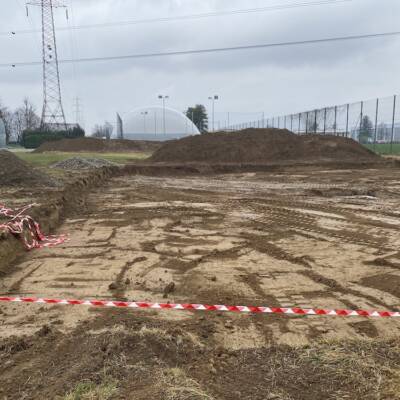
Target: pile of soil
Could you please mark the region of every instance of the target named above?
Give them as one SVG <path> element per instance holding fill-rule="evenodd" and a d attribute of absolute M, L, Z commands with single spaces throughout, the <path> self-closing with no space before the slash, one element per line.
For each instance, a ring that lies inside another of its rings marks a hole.
<path fill-rule="evenodd" d="M 11 152 L 4 150 L 0 150 L 0 187 L 4 185 L 5 186 L 54 186 L 58 183 L 54 179 L 30 166 Z"/>
<path fill-rule="evenodd" d="M 52 168 L 72 170 L 77 170 L 94 169 L 103 167 L 108 166 L 114 166 L 115 164 L 109 161 L 103 159 L 91 158 L 72 157 L 72 158 L 67 159 L 56 163 L 51 166 Z"/>
<path fill-rule="evenodd" d="M 160 148 L 163 142 L 151 141 L 140 141 L 116 139 L 107 140 L 92 138 L 77 138 L 73 139 L 64 139 L 57 141 L 44 142 L 43 144 L 33 152 L 39 153 L 55 151 L 64 152 L 153 152 L 159 148 Z"/>
<path fill-rule="evenodd" d="M 69 334 L 62 334 L 56 327 L 61 321 L 54 320 L 50 325 L 45 325 L 32 337 L 16 337 L 0 340 L 0 359 L 2 363 L 0 378 L 0 393 L 2 399 L 103 399 L 224 400 L 250 400 L 383 399 L 399 399 L 398 378 L 400 350 L 398 340 L 393 339 L 325 341 L 306 346 L 291 347 L 274 345 L 257 349 L 228 350 L 215 346 L 209 336 L 210 322 L 197 320 L 186 324 L 204 333 L 199 340 L 175 321 L 162 323 L 135 313 L 121 313 L 109 315 L 100 312 L 93 322 L 83 324 Z"/>
<path fill-rule="evenodd" d="M 187 137 L 182 139 L 168 142 L 153 154 L 151 160 L 157 162 L 195 162 L 218 163 L 261 163 L 294 161 L 298 162 L 321 161 L 373 161 L 379 159 L 377 155 L 351 139 L 329 135 L 325 136 L 314 135 L 298 136 L 287 130 L 273 129 L 248 129 L 236 132 L 219 132 Z"/>

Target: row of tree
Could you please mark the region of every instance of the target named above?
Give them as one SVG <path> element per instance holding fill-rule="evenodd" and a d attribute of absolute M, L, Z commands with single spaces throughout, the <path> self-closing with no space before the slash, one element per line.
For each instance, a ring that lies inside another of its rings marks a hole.
<path fill-rule="evenodd" d="M 6 139 L 7 143 L 12 142 L 22 143 L 24 131 L 32 131 L 38 129 L 40 126 L 40 117 L 37 115 L 35 106 L 33 104 L 28 98 L 24 98 L 22 105 L 14 110 L 12 110 L 7 107 L 0 101 L 0 117 L 4 122 L 6 130 Z"/>

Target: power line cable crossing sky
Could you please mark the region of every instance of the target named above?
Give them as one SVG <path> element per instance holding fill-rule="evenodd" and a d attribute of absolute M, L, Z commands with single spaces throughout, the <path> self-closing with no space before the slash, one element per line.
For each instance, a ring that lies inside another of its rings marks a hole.
<path fill-rule="evenodd" d="M 165 17 L 131 20 L 130 21 L 126 20 L 101 23 L 93 24 L 75 25 L 60 27 L 55 30 L 59 31 L 67 31 L 71 29 L 76 30 L 119 27 L 132 25 L 167 22 L 175 22 L 196 19 L 200 19 L 216 17 L 232 16 L 236 15 L 268 12 L 294 9 L 299 8 L 332 5 L 351 2 L 354 0 L 320 0 L 314 1 L 300 2 L 278 5 L 264 7 L 245 9 L 230 10 L 214 12 Z M 15 35 L 37 33 L 42 31 L 34 29 L 22 30 L 6 31 L 0 32 L 0 35 L 8 35 L 13 34 Z"/>
<path fill-rule="evenodd" d="M 251 50 L 289 46 L 295 46 L 317 44 L 344 41 L 380 38 L 400 35 L 400 31 L 395 31 L 393 32 L 389 32 L 368 34 L 326 38 L 315 39 L 296 41 L 281 42 L 261 44 L 237 46 L 216 48 L 184 50 L 180 51 L 159 52 L 112 56 L 82 58 L 70 59 L 63 59 L 59 60 L 59 63 L 92 62 L 108 61 L 132 59 L 175 56 L 192 55 L 198 54 L 213 53 L 236 51 Z M 42 61 L 32 61 L 28 62 L 2 63 L 0 67 L 19 67 L 41 65 Z"/>

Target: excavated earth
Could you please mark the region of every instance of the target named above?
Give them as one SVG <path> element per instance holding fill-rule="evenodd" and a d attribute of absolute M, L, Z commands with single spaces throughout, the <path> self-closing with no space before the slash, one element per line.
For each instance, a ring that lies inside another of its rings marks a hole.
<path fill-rule="evenodd" d="M 353 140 L 348 138 L 330 135 L 297 135 L 285 129 L 268 128 L 264 129 L 257 129 L 251 128 L 235 132 L 217 132 L 191 136 L 176 140 L 168 141 L 153 154 L 151 158 L 152 162 L 191 162 L 200 162 L 212 164 L 230 163 L 234 164 L 243 163 L 262 164 L 276 162 L 280 163 L 285 162 L 306 162 L 313 163 L 317 161 L 324 162 L 359 162 L 366 161 L 371 162 L 379 160 L 379 156 Z"/>
<path fill-rule="evenodd" d="M 105 176 L 83 197 L 83 190 L 74 192 L 82 201 L 71 204 L 56 232 L 70 234 L 70 241 L 59 247 L 34 251 L 22 255 L 5 269 L 0 280 L 1 294 L 55 298 L 96 299 L 126 299 L 138 301 L 333 308 L 398 310 L 400 300 L 400 169 L 394 165 L 340 169 L 302 166 L 267 171 L 218 174 L 137 175 L 133 166 L 109 179 Z M 143 311 L 87 308 L 83 306 L 63 306 L 2 303 L 0 309 L 0 399 L 94 399 L 239 400 L 400 399 L 400 322 L 396 320 L 353 317 L 258 315 L 180 311 Z"/>

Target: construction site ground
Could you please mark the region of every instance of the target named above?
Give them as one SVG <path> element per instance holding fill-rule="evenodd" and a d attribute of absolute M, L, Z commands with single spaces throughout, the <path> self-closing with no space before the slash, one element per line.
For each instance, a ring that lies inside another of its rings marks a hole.
<path fill-rule="evenodd" d="M 82 207 L 76 206 L 58 229 L 58 233 L 68 233 L 70 241 L 58 247 L 32 251 L 19 258 L 0 279 L 1 295 L 83 299 L 111 299 L 138 301 L 320 308 L 398 310 L 400 306 L 400 169 L 386 166 L 381 168 L 336 169 L 320 167 L 293 167 L 272 172 L 254 172 L 217 175 L 163 176 L 124 175 L 113 178 L 91 191 Z M 0 399 L 112 399 L 220 400 L 400 399 L 400 319 L 318 316 L 257 315 L 218 312 L 141 310 L 5 303 L 0 305 Z"/>

